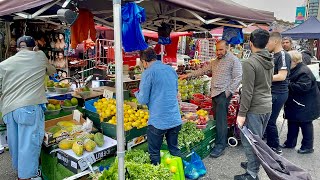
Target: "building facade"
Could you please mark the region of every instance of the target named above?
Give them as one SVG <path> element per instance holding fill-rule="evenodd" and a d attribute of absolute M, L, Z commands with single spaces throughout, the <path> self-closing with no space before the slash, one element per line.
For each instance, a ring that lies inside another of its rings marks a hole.
<path fill-rule="evenodd" d="M 306 16 L 309 17 L 314 16 L 318 18 L 320 18 L 320 13 L 319 8 L 320 10 L 320 4 L 319 2 L 320 0 L 306 0 L 307 14 Z"/>

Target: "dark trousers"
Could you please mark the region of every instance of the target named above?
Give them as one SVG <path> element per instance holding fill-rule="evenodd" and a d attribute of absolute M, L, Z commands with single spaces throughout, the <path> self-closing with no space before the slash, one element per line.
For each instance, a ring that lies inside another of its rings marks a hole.
<path fill-rule="evenodd" d="M 178 134 L 181 129 L 181 125 L 178 126 L 170 129 L 164 130 L 162 130 L 158 129 L 151 125 L 149 125 L 148 128 L 147 132 L 148 146 L 148 151 L 150 155 L 151 163 L 155 165 L 160 164 L 160 152 L 161 146 L 163 142 L 163 138 L 165 135 L 170 154 L 174 156 L 178 156 L 181 157 L 181 153 L 179 148 L 178 147 Z"/>
<path fill-rule="evenodd" d="M 279 143 L 279 139 L 277 125 L 276 126 L 277 119 L 281 110 L 288 98 L 288 93 L 273 93 L 272 96 L 272 111 L 271 116 L 268 122 L 267 129 L 266 127 L 267 142 L 268 146 L 274 148 L 278 148 L 280 144 Z"/>
<path fill-rule="evenodd" d="M 257 135 L 262 138 L 263 134 L 265 130 L 271 113 L 263 114 L 257 114 L 247 113 L 245 125 L 253 134 Z M 247 171 L 251 176 L 256 177 L 259 171 L 260 165 L 259 161 L 258 161 L 257 157 L 253 151 L 251 146 L 247 139 L 246 139 L 242 133 L 241 134 L 241 140 L 243 147 L 244 147 L 246 156 L 248 160 Z"/>
<path fill-rule="evenodd" d="M 227 119 L 228 107 L 232 96 L 230 95 L 231 96 L 227 98 L 225 92 L 223 92 L 217 96 L 212 98 L 213 109 L 216 122 L 216 137 L 215 148 L 217 148 L 221 150 L 224 150 L 227 145 L 227 140 L 228 128 Z"/>
<path fill-rule="evenodd" d="M 288 130 L 287 139 L 285 143 L 286 146 L 294 148 L 296 145 L 299 132 L 299 128 L 301 128 L 302 133 L 303 137 L 300 150 L 301 148 L 302 150 L 309 149 L 313 149 L 314 134 L 313 131 L 313 125 L 312 121 L 306 122 L 297 122 L 288 120 Z"/>

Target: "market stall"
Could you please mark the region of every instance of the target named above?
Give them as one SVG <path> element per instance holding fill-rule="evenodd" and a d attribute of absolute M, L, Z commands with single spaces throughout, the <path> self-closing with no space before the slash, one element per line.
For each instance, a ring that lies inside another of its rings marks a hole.
<path fill-rule="evenodd" d="M 125 170 L 132 169 L 138 169 L 139 165 L 153 173 L 150 177 L 163 175 L 167 178 L 180 174 L 177 169 L 168 166 L 170 162 L 165 162 L 169 168 L 155 167 L 144 161 L 139 164 L 134 164 L 127 159 L 130 153 L 125 154 L 125 148 L 141 149 L 146 150 L 145 136 L 148 117 L 148 110 L 143 106 L 136 104 L 134 97 L 126 96 L 132 91 L 125 91 L 123 57 L 122 41 L 126 41 L 121 34 L 121 1 L 114 0 L 112 5 L 111 1 L 90 0 L 92 1 L 78 1 L 77 7 L 86 9 L 94 21 L 105 25 L 114 26 L 114 39 L 113 43 L 115 67 L 115 88 L 111 89 L 105 87 L 88 91 L 85 85 L 71 96 L 68 83 L 57 83 L 50 81 L 48 89 L 54 89 L 62 99 L 57 99 L 57 96 L 52 97 L 48 108 L 51 118 L 46 123 L 47 136 L 45 146 L 41 155 L 43 175 L 50 179 L 62 179 L 73 175 L 77 178 L 95 171 L 97 166 L 103 177 L 107 178 L 108 173 L 117 174 L 119 179 L 125 179 Z M 262 11 L 252 10 L 234 3 L 216 0 L 204 3 L 199 1 L 182 1 L 141 1 L 138 5 L 144 8 L 148 19 L 141 27 L 151 30 L 158 31 L 158 27 L 163 27 L 162 22 L 169 24 L 176 31 L 206 30 L 218 26 L 244 27 L 252 21 L 263 22 L 271 22 L 274 14 Z M 203 158 L 207 156 L 211 149 L 214 142 L 214 123 L 210 106 L 206 101 L 208 97 L 204 95 L 208 90 L 202 78 L 191 82 L 180 82 L 189 89 L 179 88 L 181 92 L 185 90 L 184 100 L 193 100 L 193 103 L 181 102 L 181 110 L 184 114 L 186 122 L 179 138 L 179 145 L 183 151 L 183 157 L 186 161 L 194 154 L 189 150 L 194 150 Z M 30 17 L 17 12 L 26 10 L 29 8 L 11 10 L 15 17 L 23 17 L 27 19 L 38 18 L 55 22 L 58 18 L 52 15 L 40 16 L 43 12 L 55 5 L 68 6 L 55 1 L 45 5 L 38 4 L 42 10 L 34 12 Z M 91 30 L 88 36 L 84 39 L 87 58 L 93 61 L 97 60 L 94 46 L 101 46 L 94 37 L 87 37 L 91 35 Z M 119 159 L 106 171 L 106 166 L 110 165 L 115 158 L 115 153 Z M 84 110 L 79 106 L 79 99 L 85 99 Z M 91 120 L 83 119 L 79 111 L 72 111 L 77 108 Z M 239 25 L 228 24 L 230 19 L 235 19 Z M 57 111 L 63 111 L 63 116 L 58 112 L 57 117 L 53 117 Z M 84 92 L 89 92 L 88 98 L 83 98 Z M 144 151 L 135 157 L 146 156 Z M 50 152 L 56 152 L 56 156 L 49 155 Z M 10 3 L 4 2 L 8 6 L 15 7 Z M 132 102 L 124 102 L 125 99 Z M 166 149 L 165 143 L 162 149 Z M 103 49 L 108 47 L 102 45 Z M 191 131 L 193 136 L 189 136 Z M 87 68 L 91 70 L 92 66 Z"/>

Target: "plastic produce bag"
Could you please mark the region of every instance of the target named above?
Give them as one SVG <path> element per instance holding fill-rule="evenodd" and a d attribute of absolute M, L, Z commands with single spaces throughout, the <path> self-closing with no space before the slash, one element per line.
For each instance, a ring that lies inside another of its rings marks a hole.
<path fill-rule="evenodd" d="M 198 179 L 200 177 L 204 176 L 206 173 L 207 172 L 205 167 L 200 157 L 197 153 L 193 151 L 192 155 L 191 156 L 191 162 L 183 161 L 184 165 L 184 169 L 186 178 L 191 179 Z"/>

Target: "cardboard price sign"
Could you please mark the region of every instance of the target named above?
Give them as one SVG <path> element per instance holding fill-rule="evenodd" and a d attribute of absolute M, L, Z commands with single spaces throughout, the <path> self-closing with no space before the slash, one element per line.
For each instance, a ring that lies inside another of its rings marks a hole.
<path fill-rule="evenodd" d="M 109 90 L 105 89 L 103 95 L 103 97 L 110 99 L 113 98 L 113 92 Z"/>
<path fill-rule="evenodd" d="M 79 168 L 80 166 L 81 171 L 83 171 L 88 168 L 88 163 L 92 164 L 91 165 L 95 163 L 97 161 L 93 153 L 92 153 L 87 156 L 79 160 L 78 162 Z"/>

